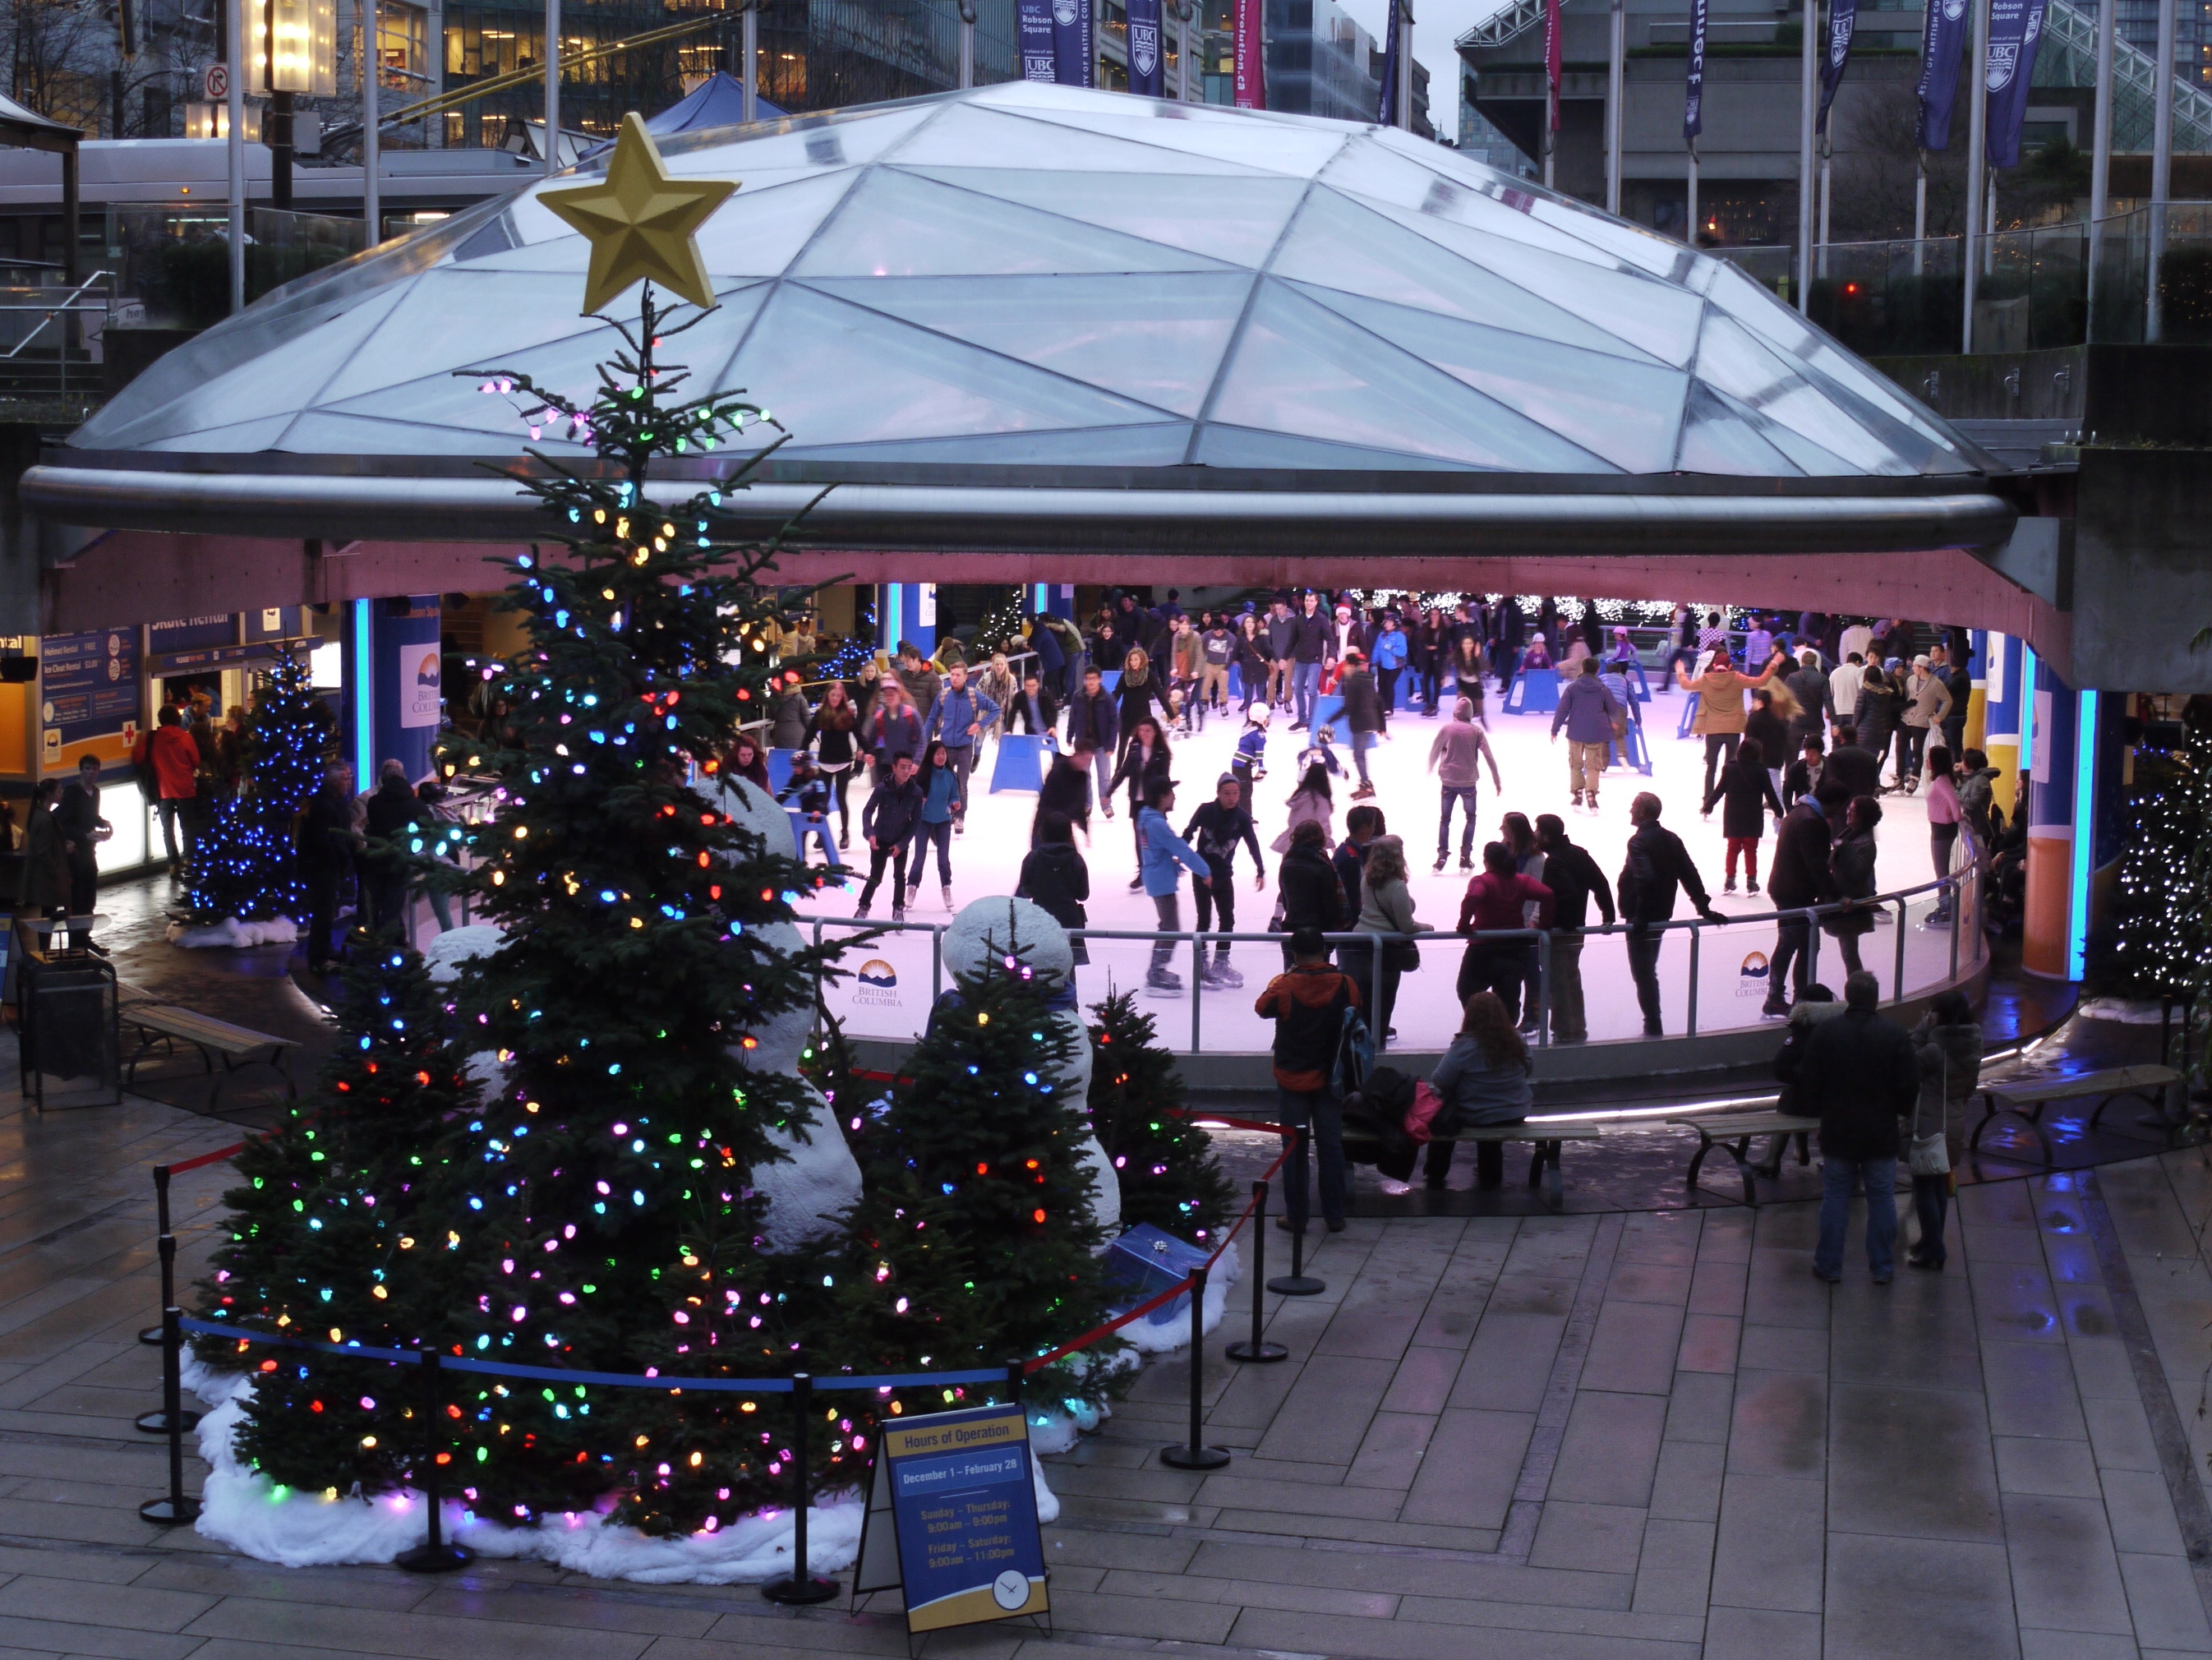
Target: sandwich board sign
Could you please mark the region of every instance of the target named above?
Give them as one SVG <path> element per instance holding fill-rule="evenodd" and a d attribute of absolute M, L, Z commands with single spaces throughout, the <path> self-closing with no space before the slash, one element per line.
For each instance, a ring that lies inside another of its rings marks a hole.
<path fill-rule="evenodd" d="M 1049 1612 L 1025 1413 L 1018 1404 L 980 1407 L 886 1422 L 882 1426 L 854 1586 L 855 1593 L 902 1588 L 910 1634 Z"/>

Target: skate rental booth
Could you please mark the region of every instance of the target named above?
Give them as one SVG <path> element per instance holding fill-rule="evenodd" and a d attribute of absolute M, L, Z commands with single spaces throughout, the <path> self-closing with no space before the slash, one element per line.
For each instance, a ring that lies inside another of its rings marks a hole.
<path fill-rule="evenodd" d="M 2064 975 L 2086 926 L 2086 853 L 2075 854 L 2068 617 L 1998 571 L 2024 496 L 2002 465 L 1725 260 L 1687 248 L 1393 129 L 1018 82 L 670 138 L 670 173 L 740 185 L 696 235 L 719 303 L 659 351 L 690 368 L 683 395 L 743 388 L 789 436 L 738 503 L 765 536 L 811 507 L 777 570 L 785 583 L 1126 583 L 1577 594 L 1925 617 L 1972 627 L 1989 678 L 1975 732 L 2006 773 L 2032 750 L 2037 774 L 2030 966 Z M 575 305 L 592 246 L 538 199 L 605 168 L 604 158 L 289 285 L 157 362 L 24 477 L 23 498 L 51 527 L 42 595 L 50 628 L 70 631 L 281 605 L 344 605 L 368 627 L 392 598 L 501 587 L 500 561 L 549 528 L 515 478 L 547 465 L 593 465 L 587 444 L 499 378 L 520 374 L 587 404 L 619 337 Z M 1901 902 L 1899 950 L 1878 937 L 1884 988 L 1913 1002 L 1980 971 L 1979 930 L 1926 933 L 1927 891 Z M 1771 1044 L 1734 1002 L 1753 928 L 1705 942 L 1700 1054 Z M 1266 1047 L 1248 994 L 1192 1014 L 1191 1046 L 1245 1066 Z M 1680 1066 L 1594 1025 L 1586 1050 L 1544 1052 L 1540 1072 Z M 928 926 L 878 958 L 902 984 L 933 976 Z M 727 451 L 670 469 L 702 480 L 730 471 Z M 401 654 L 368 650 L 367 673 L 398 674 Z M 1212 775 L 1184 769 L 1186 812 Z M 927 1011 L 919 993 L 875 1037 Z"/>

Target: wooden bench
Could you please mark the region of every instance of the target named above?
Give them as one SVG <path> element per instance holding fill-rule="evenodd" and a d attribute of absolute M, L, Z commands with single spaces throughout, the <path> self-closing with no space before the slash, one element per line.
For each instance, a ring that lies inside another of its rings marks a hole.
<path fill-rule="evenodd" d="M 1791 1138 L 1796 1141 L 1800 1165 L 1810 1163 L 1809 1137 L 1819 1127 L 1820 1120 L 1771 1110 L 1688 1116 L 1665 1120 L 1668 1125 L 1694 1129 L 1699 1140 L 1687 1169 L 1686 1184 L 1695 1190 L 1705 1160 L 1717 1146 L 1728 1152 L 1736 1164 L 1742 1183 L 1745 1205 L 1757 1205 L 1755 1176 L 1777 1177 Z M 1751 1141 L 1762 1134 L 1776 1138 L 1768 1158 L 1762 1164 L 1754 1164 L 1748 1156 Z"/>
<path fill-rule="evenodd" d="M 2051 1144 L 2040 1117 L 2049 1104 L 2097 1098 L 2099 1103 L 2088 1118 L 2088 1128 L 2096 1128 L 2103 1113 L 2115 1099 L 2135 1094 L 2160 1105 L 2168 1087 L 2182 1079 L 2176 1069 L 2160 1065 L 2133 1065 L 2089 1072 L 2070 1073 L 2045 1069 L 2023 1070 L 1980 1079 L 1977 1091 L 1984 1103 L 1984 1113 L 1970 1136 L 1969 1151 L 1977 1151 L 1983 1134 L 1995 1117 L 2002 1112 L 2021 1119 L 2035 1136 L 2047 1167 L 2055 1162 Z"/>
<path fill-rule="evenodd" d="M 212 1081 L 207 1109 L 213 1112 L 223 1085 L 234 1073 L 254 1065 L 268 1065 L 284 1082 L 289 1099 L 297 1100 L 297 1088 L 289 1071 L 289 1053 L 301 1047 L 299 1043 L 241 1027 L 178 1006 L 143 1000 L 124 1005 L 119 1012 L 120 1020 L 140 1033 L 139 1047 L 125 1067 L 125 1079 L 135 1086 L 136 1067 L 159 1044 L 173 1055 L 179 1043 L 197 1049 Z"/>
<path fill-rule="evenodd" d="M 1532 1146 L 1528 1185 L 1540 1189 L 1546 1207 L 1558 1213 L 1564 1206 L 1563 1179 L 1560 1165 L 1561 1145 L 1566 1141 L 1597 1141 L 1603 1139 L 1604 1130 L 1600 1125 L 1545 1122 L 1470 1127 L 1435 1136 L 1432 1142 L 1450 1144 L 1520 1143 Z M 1347 1144 L 1372 1140 L 1348 1131 L 1346 1137 Z"/>

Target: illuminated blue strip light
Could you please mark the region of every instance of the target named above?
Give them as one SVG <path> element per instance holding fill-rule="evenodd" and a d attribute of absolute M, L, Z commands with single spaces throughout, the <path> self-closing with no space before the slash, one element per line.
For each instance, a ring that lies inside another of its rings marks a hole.
<path fill-rule="evenodd" d="M 2068 978 L 2078 981 L 2084 976 L 2088 919 L 2090 879 L 2094 857 L 2096 763 L 2095 745 L 2099 692 L 2085 690 L 2079 694 L 2075 763 L 2075 790 L 2071 855 L 2071 887 L 2068 953 Z"/>
<path fill-rule="evenodd" d="M 1048 614 L 1050 607 L 1049 593 L 1049 585 L 1039 584 L 1035 586 L 1035 594 L 1033 610 L 1035 615 L 1042 617 Z"/>
<path fill-rule="evenodd" d="M 2021 644 L 2021 664 L 2017 722 L 2019 732 L 2019 747 L 2017 771 L 2032 775 L 2033 763 L 2034 731 L 2036 707 L 2035 684 L 2039 664 L 2037 653 L 2023 641 Z"/>
<path fill-rule="evenodd" d="M 375 781 L 374 741 L 374 689 L 372 600 L 364 599 L 353 601 L 353 674 L 356 684 L 348 689 L 352 696 L 355 717 L 354 761 L 356 789 L 370 788 Z"/>
<path fill-rule="evenodd" d="M 901 611 L 901 586 L 896 583 L 884 584 L 883 612 L 878 629 L 878 648 L 888 656 L 894 653 L 902 631 Z"/>

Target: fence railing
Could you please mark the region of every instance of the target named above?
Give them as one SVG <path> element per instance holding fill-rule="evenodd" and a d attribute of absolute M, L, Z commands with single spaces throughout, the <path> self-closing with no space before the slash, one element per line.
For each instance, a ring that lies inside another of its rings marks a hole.
<path fill-rule="evenodd" d="M 1453 979 L 1468 946 L 1516 953 L 1533 964 L 1524 1001 L 1536 1011 L 1532 1042 L 1541 1049 L 1559 1042 L 1553 1004 L 1563 941 L 1572 945 L 1590 1041 L 1638 1037 L 1644 1030 L 1628 953 L 1631 937 L 1658 939 L 1650 971 L 1660 992 L 1662 1024 L 1669 1033 L 1689 1037 L 1762 1026 L 1774 954 L 1759 946 L 1789 932 L 1806 956 L 1808 984 L 1824 972 L 1840 999 L 1842 974 L 1854 957 L 1883 980 L 1893 1003 L 1951 986 L 1985 959 L 1981 869 L 1964 834 L 1951 875 L 1869 898 L 1708 921 L 1694 915 L 1637 930 L 1619 923 L 1562 934 L 1535 929 L 1398 936 L 1347 931 L 1324 936 L 1363 977 L 1368 1009 L 1381 1007 L 1386 973 L 1381 944 L 1410 939 L 1422 949 L 1422 966 L 1399 979 L 1392 1021 L 1400 1035 L 1384 1048 L 1431 1054 L 1447 1049 L 1462 1020 Z M 1252 1007 L 1259 989 L 1285 963 L 1285 934 L 1271 932 L 1158 932 L 1086 928 L 1068 930 L 1090 959 L 1076 971 L 1085 1004 L 1113 989 L 1144 990 L 1155 962 L 1178 976 L 1187 1011 L 1166 998 L 1149 1000 L 1164 1043 L 1177 1053 L 1263 1053 L 1271 1046 L 1273 1027 Z M 951 921 L 890 922 L 815 915 L 799 919 L 818 946 L 844 931 L 876 933 L 860 962 L 846 959 L 847 977 L 823 989 L 823 1001 L 850 1036 L 907 1043 L 919 1037 L 948 980 L 942 943 Z M 1237 947 L 1257 972 L 1249 982 L 1219 983 L 1206 972 L 1214 962 L 1237 963 Z M 1865 918 L 1869 930 L 1846 941 L 1832 931 Z M 1863 948 L 1886 926 L 1892 933 L 1886 953 Z M 908 995 L 927 975 L 927 999 Z"/>

